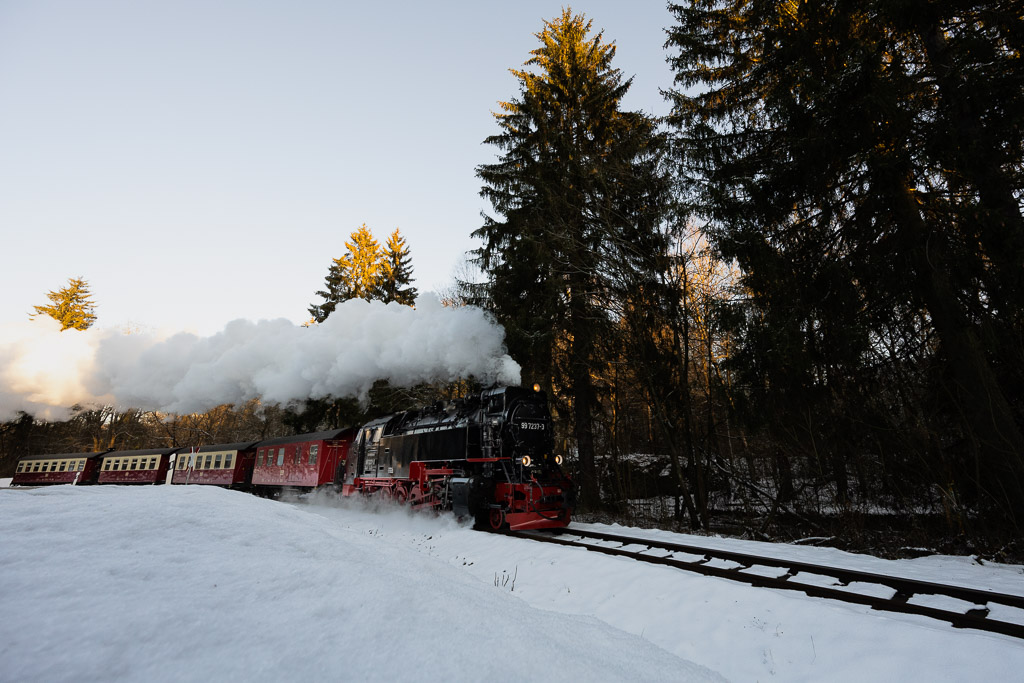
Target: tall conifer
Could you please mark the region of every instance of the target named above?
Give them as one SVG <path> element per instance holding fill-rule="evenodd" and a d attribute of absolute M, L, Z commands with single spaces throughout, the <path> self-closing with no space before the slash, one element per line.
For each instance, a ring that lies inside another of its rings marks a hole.
<path fill-rule="evenodd" d="M 381 299 L 386 303 L 395 302 L 409 306 L 413 306 L 418 293 L 417 288 L 410 286 L 413 281 L 411 259 L 409 249 L 404 238 L 396 228 L 389 236 L 382 254 L 382 274 L 380 287 Z"/>
<path fill-rule="evenodd" d="M 746 309 L 733 318 L 744 342 L 736 355 L 760 414 L 790 450 L 803 450 L 832 470 L 840 502 L 846 504 L 846 462 L 860 452 L 878 450 L 884 434 L 920 433 L 920 422 L 931 423 L 932 434 L 922 439 L 920 460 L 955 497 L 964 489 L 1024 521 L 1024 365 L 1021 350 L 1024 250 L 1021 213 L 1023 76 L 1019 3 L 867 0 L 791 1 L 701 0 L 670 7 L 677 20 L 669 39 L 678 90 L 671 94 L 689 200 L 725 257 L 738 259 L 748 296 Z M 917 386 L 893 386 L 886 378 L 917 375 Z M 926 417 L 933 407 L 943 410 L 949 419 Z M 960 438 L 950 440 L 946 430 L 958 423 Z"/>
<path fill-rule="evenodd" d="M 323 322 L 335 309 L 338 303 L 355 298 L 367 300 L 379 299 L 380 289 L 383 277 L 383 254 L 371 231 L 364 224 L 350 235 L 350 240 L 345 243 L 347 251 L 345 255 L 333 260 L 325 280 L 325 289 L 315 293 L 326 300 L 321 304 L 312 304 L 308 310 L 316 322 Z"/>
<path fill-rule="evenodd" d="M 611 66 L 616 46 L 604 41 L 602 32 L 591 36 L 591 21 L 566 9 L 535 35 L 541 43 L 521 69 L 511 71 L 519 81 L 519 96 L 501 104 L 495 116 L 501 132 L 485 140 L 502 152 L 496 163 L 479 166 L 476 173 L 484 184 L 480 194 L 491 202 L 497 215 L 485 217 L 484 225 L 473 234 L 484 242 L 475 253 L 488 278 L 484 299 L 505 326 L 510 353 L 524 366 L 524 381 L 565 389 L 579 456 L 584 501 L 598 504 L 594 415 L 599 399 L 593 374 L 602 368 L 600 343 L 610 330 L 607 276 L 650 240 L 662 206 L 651 198 L 662 191 L 655 164 L 643 164 L 657 155 L 659 141 L 653 121 L 641 113 L 621 111 L 620 102 L 632 82 Z"/>

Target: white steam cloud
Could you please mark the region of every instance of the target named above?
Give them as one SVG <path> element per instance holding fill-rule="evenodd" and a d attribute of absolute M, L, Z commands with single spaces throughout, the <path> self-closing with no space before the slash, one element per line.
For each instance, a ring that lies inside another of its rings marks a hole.
<path fill-rule="evenodd" d="M 376 380 L 384 379 L 397 386 L 474 377 L 485 383 L 519 384 L 520 366 L 505 353 L 503 330 L 479 307 L 445 308 L 430 294 L 419 297 L 416 308 L 358 300 L 343 302 L 323 324 L 305 328 L 282 319 L 256 322 L 236 319 L 214 336 L 204 337 L 184 333 L 161 339 L 146 335 L 128 335 L 107 330 L 60 331 L 56 321 L 40 318 L 30 322 L 0 326 L 0 419 L 10 419 L 19 409 L 42 418 L 62 417 L 73 404 L 111 403 L 120 406 L 180 413 L 203 411 L 224 403 L 240 403 L 256 397 L 271 404 L 329 396 L 364 396 Z"/>

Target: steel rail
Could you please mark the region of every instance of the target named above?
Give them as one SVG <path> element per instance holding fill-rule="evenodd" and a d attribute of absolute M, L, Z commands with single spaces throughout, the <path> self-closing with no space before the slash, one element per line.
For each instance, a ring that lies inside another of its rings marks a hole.
<path fill-rule="evenodd" d="M 803 562 L 710 548 L 688 544 L 673 543 L 598 532 L 569 529 L 554 532 L 538 531 L 508 532 L 511 536 L 587 550 L 685 570 L 746 583 L 754 586 L 799 591 L 814 597 L 829 598 L 849 603 L 865 605 L 880 611 L 921 615 L 947 622 L 958 628 L 967 628 L 996 633 L 1024 639 L 1024 625 L 990 618 L 990 602 L 1024 610 L 1024 596 L 1007 594 Z M 800 573 L 835 578 L 839 587 L 858 582 L 891 588 L 895 594 L 886 598 L 793 580 Z M 914 595 L 940 595 L 968 602 L 974 606 L 963 613 L 909 602 Z M 745 572 L 755 566 L 785 569 L 785 574 L 773 577 Z M 737 563 L 736 567 L 722 567 L 707 563 L 716 559 Z M 675 558 L 674 553 L 694 555 L 701 559 L 690 560 Z M 595 545 L 593 541 L 619 543 L 618 547 Z M 644 550 L 626 550 L 625 546 L 646 546 Z M 667 555 L 650 555 L 650 551 L 664 551 Z"/>

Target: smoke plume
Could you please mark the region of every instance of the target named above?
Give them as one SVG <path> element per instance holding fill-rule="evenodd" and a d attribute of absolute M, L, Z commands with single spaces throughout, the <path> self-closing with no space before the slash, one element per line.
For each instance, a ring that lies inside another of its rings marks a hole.
<path fill-rule="evenodd" d="M 42 319 L 0 327 L 0 419 L 10 419 L 19 409 L 42 418 L 64 417 L 72 404 L 110 403 L 120 406 L 179 413 L 200 412 L 225 403 L 240 403 L 257 397 L 270 404 L 333 396 L 363 397 L 376 380 L 383 379 L 397 386 L 474 377 L 486 384 L 518 384 L 520 368 L 504 351 L 503 330 L 479 307 L 444 308 L 432 294 L 419 297 L 416 308 L 358 300 L 344 301 L 324 323 L 306 328 L 284 320 L 232 321 L 219 333 L 206 337 L 183 333 L 164 338 L 102 330 L 60 332 L 56 321 Z"/>

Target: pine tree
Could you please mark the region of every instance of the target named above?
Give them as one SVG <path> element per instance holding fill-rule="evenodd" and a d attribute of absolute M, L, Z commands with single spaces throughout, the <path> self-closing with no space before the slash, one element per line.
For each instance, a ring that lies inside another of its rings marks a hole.
<path fill-rule="evenodd" d="M 345 243 L 347 251 L 343 257 L 334 259 L 325 280 L 325 289 L 315 293 L 326 300 L 321 304 L 311 305 L 308 310 L 316 322 L 323 322 L 335 309 L 338 303 L 355 298 L 360 298 L 368 301 L 380 298 L 380 289 L 383 279 L 383 255 L 370 230 L 364 224 L 350 235 L 350 240 Z"/>
<path fill-rule="evenodd" d="M 620 102 L 632 82 L 611 66 L 616 46 L 604 41 L 601 32 L 590 38 L 591 21 L 566 9 L 536 35 L 541 43 L 521 70 L 512 70 L 520 85 L 519 97 L 500 104 L 501 112 L 495 114 L 501 132 L 485 140 L 503 152 L 496 163 L 479 166 L 476 174 L 485 183 L 480 194 L 491 202 L 499 217 L 485 217 L 484 225 L 473 234 L 485 243 L 474 253 L 489 278 L 481 297 L 506 327 L 509 352 L 523 365 L 525 382 L 566 388 L 581 466 L 583 499 L 590 504 L 599 504 L 596 472 L 594 415 L 599 403 L 593 374 L 602 369 L 600 345 L 610 330 L 608 276 L 635 260 L 657 233 L 650 228 L 660 220 L 662 184 L 658 171 L 658 138 L 653 121 L 641 113 L 621 111 Z"/>
<path fill-rule="evenodd" d="M 408 306 L 413 306 L 418 293 L 417 288 L 411 286 L 413 279 L 410 253 L 405 240 L 396 228 L 388 238 L 382 257 L 382 275 L 380 287 L 380 298 L 386 303 L 395 302 Z"/>
<path fill-rule="evenodd" d="M 34 306 L 35 313 L 30 315 L 31 319 L 43 314 L 50 316 L 62 324 L 61 331 L 71 328 L 85 330 L 92 326 L 96 319 L 94 312 L 97 305 L 92 301 L 88 283 L 82 278 L 69 278 L 68 286 L 56 291 L 50 291 L 47 296 L 51 303 L 45 306 Z"/>
<path fill-rule="evenodd" d="M 680 165 L 694 212 L 704 220 L 718 250 L 741 266 L 747 304 L 732 317 L 743 343 L 735 356 L 758 413 L 791 450 L 802 449 L 832 470 L 840 501 L 845 503 L 846 463 L 859 451 L 871 452 L 891 434 L 920 431 L 917 415 L 929 415 L 930 394 L 943 396 L 942 412 L 920 446 L 920 463 L 930 463 L 941 487 L 965 472 L 985 500 L 1024 519 L 1024 440 L 1022 436 L 1021 274 L 1024 270 L 1024 232 L 1019 201 L 1022 175 L 1022 76 L 1019 2 L 943 3 L 930 0 L 794 2 L 700 0 L 670 7 L 678 23 L 669 31 L 677 82 L 672 119 L 679 132 Z M 945 432 L 958 423 L 961 435 L 953 439 Z M 912 377 L 915 385 L 889 381 L 894 377 Z M 941 461 L 933 452 L 946 443 Z"/>

